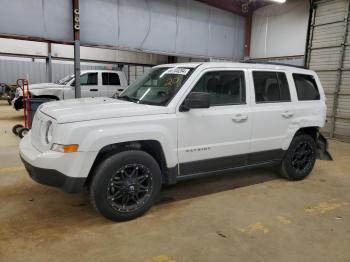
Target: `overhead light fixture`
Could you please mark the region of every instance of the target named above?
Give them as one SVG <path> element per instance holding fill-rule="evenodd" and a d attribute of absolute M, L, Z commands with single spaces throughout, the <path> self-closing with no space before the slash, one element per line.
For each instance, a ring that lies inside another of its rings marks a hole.
<path fill-rule="evenodd" d="M 285 3 L 287 1 L 285 0 L 271 0 L 271 1 L 279 3 Z"/>

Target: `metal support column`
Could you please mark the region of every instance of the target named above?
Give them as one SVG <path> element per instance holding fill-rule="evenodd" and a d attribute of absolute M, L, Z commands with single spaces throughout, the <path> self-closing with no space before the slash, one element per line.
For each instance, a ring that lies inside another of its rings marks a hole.
<path fill-rule="evenodd" d="M 310 1 L 309 21 L 306 45 L 306 51 L 304 61 L 304 66 L 307 68 L 309 68 L 311 52 L 312 48 L 313 37 L 315 25 L 315 21 L 316 7 L 313 0 L 310 0 Z"/>
<path fill-rule="evenodd" d="M 244 59 L 249 59 L 250 57 L 251 40 L 252 28 L 252 11 L 249 11 L 245 18 L 245 35 L 244 52 Z"/>
<path fill-rule="evenodd" d="M 75 98 L 79 98 L 81 97 L 80 76 L 80 15 L 79 4 L 79 0 L 72 0 L 73 4 L 73 22 L 74 42 L 74 64 L 75 84 Z"/>
<path fill-rule="evenodd" d="M 350 6 L 350 0 L 348 0 L 347 5 L 347 7 L 344 19 L 344 26 L 341 45 L 340 52 L 340 53 L 337 71 L 337 75 L 335 88 L 334 95 L 332 111 L 331 122 L 330 137 L 334 137 L 335 130 L 336 124 L 336 118 L 338 105 L 339 95 L 341 85 L 341 81 L 343 70 L 344 63 L 345 47 L 348 30 Z"/>
<path fill-rule="evenodd" d="M 51 48 L 51 44 L 49 41 L 48 46 L 48 55 L 46 60 L 47 68 L 47 80 L 49 83 L 53 82 L 52 75 L 52 57 Z"/>

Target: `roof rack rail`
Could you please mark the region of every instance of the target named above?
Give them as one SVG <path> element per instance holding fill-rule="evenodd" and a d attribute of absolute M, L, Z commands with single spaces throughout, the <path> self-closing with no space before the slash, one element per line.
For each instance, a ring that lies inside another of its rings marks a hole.
<path fill-rule="evenodd" d="M 295 65 L 291 64 L 282 63 L 278 62 L 262 61 L 259 61 L 250 59 L 248 60 L 242 60 L 239 62 L 244 63 L 261 64 L 277 65 L 284 66 L 294 67 L 296 68 L 307 69 L 306 67 L 302 66 Z"/>

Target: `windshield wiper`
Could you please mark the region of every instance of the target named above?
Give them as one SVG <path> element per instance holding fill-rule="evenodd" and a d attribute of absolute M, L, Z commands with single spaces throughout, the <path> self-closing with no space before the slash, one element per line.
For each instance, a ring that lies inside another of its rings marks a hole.
<path fill-rule="evenodd" d="M 116 98 L 126 100 L 132 102 L 137 102 L 141 101 L 139 99 L 135 97 L 131 97 L 126 95 L 121 95 L 123 96 L 119 96 Z"/>

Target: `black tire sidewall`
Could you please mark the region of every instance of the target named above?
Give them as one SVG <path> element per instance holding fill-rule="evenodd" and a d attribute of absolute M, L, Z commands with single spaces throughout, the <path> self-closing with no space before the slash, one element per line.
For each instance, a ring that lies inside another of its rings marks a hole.
<path fill-rule="evenodd" d="M 13 134 L 18 135 L 20 128 L 23 128 L 23 125 L 19 124 L 15 124 L 17 125 L 13 126 L 12 131 Z"/>
<path fill-rule="evenodd" d="M 301 180 L 308 176 L 311 172 L 312 171 L 316 161 L 316 144 L 314 139 L 310 136 L 305 134 L 301 134 L 301 135 L 296 136 L 292 141 L 290 146 L 283 160 L 282 165 L 282 171 L 283 175 L 292 180 Z M 311 144 L 313 158 L 312 159 L 311 165 L 307 169 L 302 172 L 299 172 L 292 167 L 292 159 L 294 152 L 296 148 L 301 142 L 307 142 L 310 146 Z"/>
<path fill-rule="evenodd" d="M 26 135 L 23 133 L 28 132 L 29 132 L 29 129 L 27 128 L 21 128 L 18 133 L 18 135 L 21 139 L 22 138 Z"/>
<path fill-rule="evenodd" d="M 90 187 L 90 195 L 91 201 L 96 210 L 109 219 L 115 221 L 121 221 L 130 220 L 140 216 L 150 209 L 154 203 L 160 191 L 162 183 L 161 172 L 158 164 L 152 156 L 145 152 L 137 150 L 132 150 L 128 151 L 124 151 L 111 156 L 104 160 L 97 168 L 94 174 Z M 144 205 L 144 206 L 136 210 L 129 212 L 119 212 L 111 207 L 107 200 L 107 186 L 111 178 L 118 169 L 128 164 L 135 164 L 135 163 L 144 165 L 150 170 L 152 178 L 152 192 L 150 197 Z"/>

